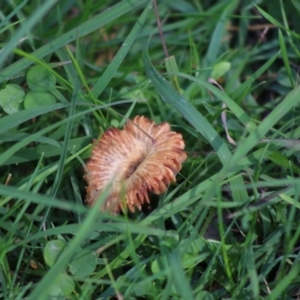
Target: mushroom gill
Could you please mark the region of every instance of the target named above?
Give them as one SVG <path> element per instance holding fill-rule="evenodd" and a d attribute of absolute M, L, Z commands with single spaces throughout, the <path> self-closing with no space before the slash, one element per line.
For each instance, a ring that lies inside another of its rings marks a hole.
<path fill-rule="evenodd" d="M 87 182 L 87 193 L 86 202 L 91 207 L 106 187 L 110 186 L 108 197 L 105 200 L 101 210 L 118 213 L 125 203 L 131 211 L 134 211 L 136 206 L 140 210 L 142 203 L 149 202 L 148 193 L 160 194 L 166 191 L 169 184 L 176 181 L 175 176 L 180 170 L 187 156 L 184 150 L 185 145 L 181 134 L 171 131 L 168 123 L 157 124 L 143 116 L 137 116 L 132 120 L 128 120 L 123 130 L 111 128 L 106 131 L 99 140 L 95 141 L 91 156 L 87 162 L 84 177 Z"/>

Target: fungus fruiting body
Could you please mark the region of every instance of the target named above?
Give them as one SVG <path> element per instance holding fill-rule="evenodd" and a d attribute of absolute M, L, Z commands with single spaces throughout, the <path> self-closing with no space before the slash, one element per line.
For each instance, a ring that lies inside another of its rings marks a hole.
<path fill-rule="evenodd" d="M 91 207 L 105 189 L 109 189 L 108 195 L 102 206 L 102 210 L 117 213 L 127 204 L 129 210 L 134 211 L 136 207 L 140 210 L 142 204 L 149 201 L 148 193 L 160 194 L 165 192 L 170 183 L 176 181 L 175 176 L 180 171 L 187 156 L 184 150 L 185 145 L 181 134 L 170 130 L 170 125 L 167 123 L 157 124 L 143 116 L 137 116 L 132 120 L 128 120 L 123 130 L 112 128 L 108 129 L 100 138 L 94 142 L 93 148 L 90 159 L 86 163 L 85 173 L 84 177 L 87 182 L 87 193 L 86 202 Z"/>

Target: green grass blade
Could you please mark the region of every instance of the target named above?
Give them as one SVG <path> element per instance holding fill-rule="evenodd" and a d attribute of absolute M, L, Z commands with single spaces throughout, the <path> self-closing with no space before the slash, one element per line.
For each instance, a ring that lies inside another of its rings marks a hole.
<path fill-rule="evenodd" d="M 231 1 L 225 9 L 220 17 L 216 27 L 215 28 L 209 44 L 205 58 L 205 67 L 212 67 L 215 63 L 217 59 L 220 49 L 221 45 L 223 44 L 222 40 L 226 26 L 228 16 L 235 7 L 237 5 L 237 1 L 236 0 L 232 1 Z"/>
<path fill-rule="evenodd" d="M 23 149 L 19 150 L 13 155 L 6 159 L 6 161 L 2 163 L 2 166 L 6 165 L 10 165 L 29 162 L 31 161 L 38 160 L 42 154 L 46 158 L 57 156 L 61 155 L 62 151 L 62 147 L 61 143 L 56 143 L 59 145 L 51 145 L 47 144 L 39 145 L 36 147 L 32 147 L 28 149 Z M 84 138 L 70 139 L 67 149 L 68 151 L 81 149 L 85 147 L 91 143 L 93 137 L 82 137 Z M 36 141 L 42 143 L 45 141 L 41 138 L 37 138 Z M 27 134 L 24 138 L 29 136 Z M 0 139 L 1 142 L 1 136 Z"/>
<path fill-rule="evenodd" d="M 230 95 L 232 99 L 240 99 L 240 98 L 249 88 L 264 72 L 266 72 L 279 56 L 279 51 L 277 54 L 272 57 L 257 70 L 245 81 Z"/>
<path fill-rule="evenodd" d="M 87 209 L 86 207 L 79 207 L 79 206 L 72 203 L 68 202 L 42 195 L 27 191 L 15 189 L 14 187 L 6 186 L 2 184 L 0 184 L 0 195 L 18 199 L 23 199 L 30 202 L 34 203 L 41 204 L 48 206 L 50 205 L 64 210 L 68 210 L 80 213 L 86 213 Z"/>
<path fill-rule="evenodd" d="M 170 104 L 200 133 L 202 134 L 215 150 L 223 164 L 225 164 L 231 156 L 231 154 L 227 146 L 209 122 L 188 102 L 157 72 L 151 63 L 146 47 L 143 54 L 143 60 L 146 72 L 149 78 L 165 102 Z"/>
<path fill-rule="evenodd" d="M 255 7 L 258 9 L 259 13 L 261 13 L 263 17 L 267 19 L 270 23 L 274 24 L 275 26 L 279 28 L 287 31 L 295 37 L 299 39 L 300 37 L 300 35 L 296 33 L 293 31 L 291 31 L 286 28 L 279 22 L 277 20 L 264 10 L 258 6 Z"/>
<path fill-rule="evenodd" d="M 15 9 L 2 20 L 0 24 L 0 31 L 1 34 L 3 29 L 1 29 L 1 28 L 9 23 L 9 19 L 10 21 L 13 17 L 14 16 L 27 4 L 28 0 L 24 0 L 23 2 L 18 5 Z"/>
<path fill-rule="evenodd" d="M 24 35 L 32 29 L 39 21 L 51 8 L 53 6 L 56 4 L 57 0 L 49 0 L 39 7 L 37 10 L 38 13 L 33 13 L 31 17 L 26 20 L 22 24 L 20 28 L 17 32 L 15 32 L 11 39 L 2 50 L 1 52 L 0 59 L 0 68 L 2 68 L 4 62 L 10 53 L 11 53 L 13 48 L 17 45 L 20 39 L 24 37 Z M 0 74 L 0 80 L 3 75 L 4 74 Z"/>
<path fill-rule="evenodd" d="M 171 277 L 173 280 L 173 284 L 175 288 L 180 296 L 181 300 L 182 299 L 192 300 L 195 299 L 192 293 L 191 288 L 189 284 L 189 282 L 185 275 L 181 262 L 180 254 L 178 250 L 174 250 L 170 255 L 168 259 L 171 273 Z"/>
<path fill-rule="evenodd" d="M 240 159 L 242 159 L 259 141 L 261 139 L 265 136 L 268 131 L 272 129 L 275 124 L 280 120 L 295 106 L 299 103 L 299 97 L 300 87 L 298 87 L 292 91 L 285 97 L 283 101 L 278 104 L 271 112 L 251 134 L 244 140 L 239 143 L 236 151 L 232 157 L 232 161 L 228 161 L 228 167 L 236 165 Z"/>
<path fill-rule="evenodd" d="M 294 279 L 298 277 L 299 276 L 300 268 L 299 264 L 297 264 L 293 266 L 293 267 L 283 279 L 276 284 L 275 288 L 274 288 L 269 296 L 264 299 L 270 300 L 277 299 L 279 299 L 282 295 L 282 293 L 286 291 L 286 289 L 290 286 Z"/>
<path fill-rule="evenodd" d="M 54 129 L 58 128 L 63 125 L 69 121 L 73 119 L 75 119 L 86 114 L 86 113 L 94 111 L 100 108 L 103 108 L 111 106 L 111 104 L 107 104 L 109 105 L 102 105 L 96 106 L 93 108 L 89 110 L 75 114 L 63 120 L 49 126 L 29 136 L 28 136 L 19 142 L 15 144 L 10 148 L 4 152 L 0 154 L 0 165 L 5 162 L 15 153 L 33 141 L 38 139 L 40 137 Z M 16 125 L 16 122 L 18 125 L 19 120 L 11 120 L 10 118 L 12 124 Z M 33 114 L 32 111 L 32 110 L 28 110 L 30 112 L 24 115 L 26 117 Z M 38 107 L 38 112 L 45 111 L 42 108 Z M 4 118 L 12 117 L 16 118 L 14 113 L 14 116 L 13 114 Z M 66 106 L 66 104 L 60 104 L 60 108 Z M 25 110 L 20 112 L 20 113 L 26 113 L 27 110 Z M 53 105 L 52 104 L 51 108 L 56 107 L 58 106 Z M 125 103 L 122 100 L 121 103 Z M 35 113 L 36 111 L 37 110 L 33 110 Z"/>
<path fill-rule="evenodd" d="M 117 4 L 77 27 L 62 35 L 32 53 L 36 58 L 41 59 L 47 55 L 79 38 L 84 36 L 102 27 L 106 24 L 116 19 L 147 1 L 147 0 L 124 0 Z M 0 72 L 0 83 L 4 82 L 22 71 L 32 64 L 33 62 L 25 58 L 23 58 L 7 67 Z"/>
<path fill-rule="evenodd" d="M 64 104 L 60 103 L 56 103 L 58 104 L 46 105 L 41 107 L 37 107 L 20 111 L 14 114 L 2 117 L 0 120 L 0 134 L 6 132 L 15 127 L 16 127 L 24 122 L 25 122 L 36 117 L 47 113 L 56 110 L 67 107 L 69 104 L 64 103 Z"/>
<path fill-rule="evenodd" d="M 95 98 L 98 98 L 114 75 L 117 70 L 118 69 L 129 50 L 131 49 L 132 45 L 138 36 L 144 24 L 148 17 L 152 7 L 152 2 L 150 2 L 144 10 L 143 12 L 124 41 L 121 47 L 116 55 L 112 61 L 106 69 L 99 80 L 97 81 L 92 90 L 92 93 Z"/>
<path fill-rule="evenodd" d="M 68 246 L 59 257 L 55 264 L 43 278 L 38 284 L 28 299 L 33 299 L 31 300 L 40 299 L 48 299 L 47 291 L 50 289 L 51 285 L 49 282 L 53 282 L 58 275 L 65 270 L 69 262 L 76 253 L 82 244 L 90 234 L 92 228 L 95 222 L 99 217 L 99 213 L 100 205 L 108 195 L 106 190 L 97 201 L 97 203 L 89 211 L 86 218 L 82 223 L 80 229 L 77 234 L 70 242 Z"/>
<path fill-rule="evenodd" d="M 290 64 L 286 47 L 283 35 L 280 29 L 279 30 L 279 43 L 280 45 L 282 58 L 287 72 L 287 74 L 291 83 L 291 85 L 294 89 L 295 86 L 295 83 L 293 78 L 291 69 Z"/>
<path fill-rule="evenodd" d="M 73 69 L 71 65 L 69 65 L 65 67 L 70 69 L 70 72 L 69 72 L 72 76 L 72 81 L 74 85 L 73 93 L 69 111 L 69 115 L 66 128 L 64 139 L 61 151 L 60 160 L 58 166 L 58 167 L 52 188 L 50 194 L 51 198 L 55 196 L 59 187 L 63 173 L 65 162 L 67 156 L 68 148 L 71 136 L 71 132 L 73 128 L 74 118 L 71 117 L 73 117 L 75 113 L 76 105 L 79 101 L 80 98 L 79 98 L 81 87 L 79 79 L 76 74 L 75 69 Z M 70 51 L 69 50 L 69 55 L 72 55 Z M 74 57 L 71 58 L 74 60 Z"/>
<path fill-rule="evenodd" d="M 223 102 L 226 103 L 227 106 L 231 111 L 237 118 L 239 122 L 243 124 L 247 131 L 252 132 L 256 127 L 256 125 L 241 107 L 227 95 L 218 88 L 206 81 L 192 76 L 180 73 L 178 75 L 182 77 L 190 80 L 195 82 L 209 91 L 219 99 Z"/>
<path fill-rule="evenodd" d="M 146 51 L 145 49 L 143 59 L 146 72 L 157 90 L 165 101 L 173 106 L 189 123 L 193 125 L 196 130 L 202 134 L 215 150 L 224 166 L 228 163 L 228 159 L 230 159 L 231 155 L 230 151 L 225 143 L 207 120 L 188 102 L 155 70 L 151 63 Z M 231 188 L 234 192 L 234 196 L 236 201 L 242 202 L 247 194 L 242 178 L 243 177 L 238 177 L 230 182 Z M 216 193 L 216 186 L 211 186 L 210 191 Z M 225 97 L 219 90 L 215 88 L 215 92 L 221 94 L 220 97 Z M 249 122 L 250 126 L 251 122 Z"/>

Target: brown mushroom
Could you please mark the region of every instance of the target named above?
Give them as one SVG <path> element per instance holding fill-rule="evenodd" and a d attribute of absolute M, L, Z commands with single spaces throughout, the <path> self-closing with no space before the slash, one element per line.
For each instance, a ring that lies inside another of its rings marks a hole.
<path fill-rule="evenodd" d="M 137 116 L 132 120 L 129 119 L 123 130 L 111 128 L 106 131 L 99 140 L 95 141 L 91 156 L 87 162 L 84 177 L 87 182 L 87 193 L 86 202 L 91 207 L 104 190 L 104 189 L 110 185 L 109 194 L 102 207 L 103 211 L 118 213 L 123 204 L 127 204 L 130 211 L 134 211 L 136 206 L 140 210 L 142 203 L 149 202 L 148 193 L 160 194 L 165 192 L 170 183 L 176 181 L 175 176 L 180 170 L 187 156 L 183 149 L 185 145 L 181 134 L 171 131 L 168 123 L 157 124 L 143 116 Z"/>

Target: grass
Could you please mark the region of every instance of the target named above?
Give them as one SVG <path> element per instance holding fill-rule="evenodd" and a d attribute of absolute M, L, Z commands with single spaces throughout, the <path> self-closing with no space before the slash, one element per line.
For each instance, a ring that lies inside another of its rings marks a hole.
<path fill-rule="evenodd" d="M 157 4 L 169 56 L 166 60 L 151 1 L 144 0 L 102 1 L 83 0 L 41 1 L 5 1 L 0 3 L 0 106 L 0 283 L 0 299 L 298 299 L 300 291 L 299 212 L 299 146 L 299 52 L 300 26 L 298 22 L 300 7 L 297 1 L 258 1 L 236 1 L 232 0 L 200 1 L 163 1 Z M 112 126 L 121 128 L 128 118 L 143 114 L 159 123 L 165 121 L 184 136 L 188 157 L 177 179 L 164 195 L 152 197 L 152 206 L 132 214 L 113 216 L 99 212 L 99 205 L 105 198 L 105 193 L 99 198 L 99 204 L 90 209 L 85 206 L 85 183 L 83 179 L 83 167 L 90 154 L 92 140 Z M 26 96 L 36 88 L 27 84 L 27 74 L 35 65 L 47 68 L 53 87 L 47 79 L 38 105 L 26 104 Z M 7 85 L 13 87 L 19 94 L 3 94 Z M 56 102 L 43 104 L 45 94 Z"/>

